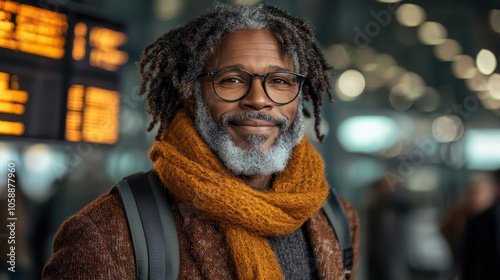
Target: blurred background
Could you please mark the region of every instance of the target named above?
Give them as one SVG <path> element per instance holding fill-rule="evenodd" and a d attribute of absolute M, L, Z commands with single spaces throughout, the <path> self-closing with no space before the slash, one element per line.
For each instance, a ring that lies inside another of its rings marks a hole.
<path fill-rule="evenodd" d="M 332 105 L 325 99 L 322 128 L 328 135 L 323 144 L 315 143 L 326 160 L 328 182 L 358 208 L 362 225 L 361 261 L 357 279 L 455 279 L 464 225 L 467 218 L 486 209 L 496 199 L 495 188 L 489 172 L 500 167 L 500 72 L 496 59 L 500 52 L 500 0 L 446 0 L 424 1 L 370 0 L 266 0 L 313 22 L 318 39 L 335 70 L 331 81 L 336 102 Z M 21 272 L 14 274 L 1 272 L 1 279 L 39 279 L 41 269 L 50 255 L 53 235 L 63 221 L 99 195 L 105 193 L 124 176 L 151 168 L 148 151 L 154 141 L 154 132 L 146 133 L 145 128 L 149 122 L 143 97 L 138 96 L 139 77 L 136 64 L 144 47 L 166 32 L 203 13 L 221 1 L 187 0 L 62 0 L 0 1 L 0 178 L 7 178 L 16 169 L 16 268 Z M 5 266 L 7 229 L 0 229 L 1 263 Z M 7 181 L 2 179 L 0 186 L 3 202 L 7 199 Z M 1 212 L 4 221 L 8 205 L 4 203 Z M 313 135 L 312 124 L 308 123 L 308 135 Z M 234 3 L 256 3 L 261 1 L 234 1 Z"/>

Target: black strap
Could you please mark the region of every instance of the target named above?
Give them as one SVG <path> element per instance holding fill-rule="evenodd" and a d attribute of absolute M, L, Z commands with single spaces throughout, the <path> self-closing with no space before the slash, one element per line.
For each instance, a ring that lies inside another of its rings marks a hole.
<path fill-rule="evenodd" d="M 322 207 L 335 233 L 341 249 L 342 255 L 343 265 L 344 263 L 345 278 L 348 280 L 350 276 L 353 264 L 353 260 L 354 254 L 351 242 L 350 235 L 350 229 L 345 212 L 339 199 L 337 194 L 334 189 L 331 189 L 331 193 L 327 203 Z"/>
<path fill-rule="evenodd" d="M 153 171 L 145 173 L 138 173 L 124 178 L 114 189 L 118 190 L 121 195 L 128 221 L 136 258 L 137 279 L 143 280 L 156 279 L 177 279 L 179 266 L 179 248 L 175 223 L 172 211 L 164 210 L 172 208 L 165 191 L 164 192 L 158 177 Z"/>
<path fill-rule="evenodd" d="M 171 201 L 169 200 L 168 191 L 163 186 L 160 179 L 154 171 L 150 171 L 148 174 L 148 178 L 156 200 L 156 204 L 158 205 L 158 209 L 163 209 L 159 212 L 162 224 L 164 240 L 165 240 L 166 256 L 166 262 L 164 262 L 166 269 L 166 277 L 162 279 L 177 280 L 180 266 L 179 243 L 174 215 L 172 210 Z"/>

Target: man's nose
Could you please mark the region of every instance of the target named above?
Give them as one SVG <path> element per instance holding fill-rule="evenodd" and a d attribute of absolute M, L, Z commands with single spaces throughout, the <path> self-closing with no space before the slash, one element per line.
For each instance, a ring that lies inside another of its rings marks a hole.
<path fill-rule="evenodd" d="M 252 109 L 259 110 L 266 109 L 264 108 L 271 109 L 275 105 L 273 101 L 269 99 L 264 89 L 263 81 L 263 77 L 254 77 L 252 81 L 251 87 L 248 93 L 240 102 L 240 106 L 247 108 L 251 107 Z"/>

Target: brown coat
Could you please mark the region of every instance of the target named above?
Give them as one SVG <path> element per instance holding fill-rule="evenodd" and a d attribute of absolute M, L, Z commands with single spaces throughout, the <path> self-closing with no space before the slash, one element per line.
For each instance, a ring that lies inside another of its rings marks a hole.
<path fill-rule="evenodd" d="M 136 270 L 132 244 L 122 203 L 118 194 L 114 193 L 101 196 L 64 222 L 55 237 L 53 246 L 54 254 L 45 266 L 42 279 L 69 279 L 73 280 L 82 279 L 136 279 Z M 354 260 L 353 275 L 356 269 L 359 252 L 359 223 L 356 210 L 343 199 L 341 199 L 347 214 L 351 229 L 351 237 L 354 247 Z M 340 253 L 337 246 L 333 246 L 336 263 L 335 267 L 342 267 Z M 320 224 L 325 224 L 326 219 L 321 210 L 318 214 Z M 343 275 L 342 271 L 336 271 L 335 275 Z M 181 255 L 181 266 L 185 263 Z M 330 233 L 331 229 L 324 229 Z M 178 236 L 182 240 L 183 236 Z M 350 278 L 355 279 L 354 275 Z"/>

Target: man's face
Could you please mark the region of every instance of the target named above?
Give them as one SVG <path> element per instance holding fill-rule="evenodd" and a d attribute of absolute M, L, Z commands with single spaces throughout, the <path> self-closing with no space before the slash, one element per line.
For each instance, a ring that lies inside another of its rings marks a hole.
<path fill-rule="evenodd" d="M 255 78 L 250 92 L 242 100 L 231 102 L 225 101 L 218 97 L 214 91 L 209 76 L 201 80 L 201 86 L 195 95 L 196 99 L 196 109 L 195 124 L 200 135 L 231 172 L 237 175 L 254 176 L 270 175 L 284 170 L 294 146 L 298 144 L 304 135 L 304 128 L 302 108 L 302 101 L 298 98 L 286 105 L 279 105 L 271 101 L 266 95 L 262 87 L 262 78 Z M 271 32 L 264 30 L 243 30 L 227 36 L 209 64 L 208 69 L 212 70 L 230 67 L 242 69 L 254 73 L 266 73 L 282 69 L 293 71 L 291 59 L 287 59 L 282 56 L 277 42 Z"/>
<path fill-rule="evenodd" d="M 277 40 L 270 30 L 259 29 L 261 30 L 241 30 L 226 36 L 207 67 L 209 71 L 226 68 L 238 68 L 253 73 L 266 73 L 281 70 L 294 71 L 293 60 L 283 55 Z M 262 86 L 262 78 L 258 77 L 254 78 L 250 92 L 241 100 L 234 102 L 227 102 L 218 97 L 213 90 L 210 77 L 202 78 L 202 94 L 209 114 L 214 121 L 220 125 L 224 117 L 242 115 L 249 112 L 259 112 L 278 119 L 286 120 L 289 127 L 295 118 L 298 110 L 298 98 L 286 105 L 279 105 L 270 100 L 266 95 Z M 242 121 L 229 121 L 227 127 L 229 136 L 238 147 L 246 149 L 250 147 L 249 139 L 261 139 L 260 147 L 262 151 L 268 150 L 275 142 L 281 132 L 279 125 L 273 122 L 259 119 L 251 119 Z"/>

